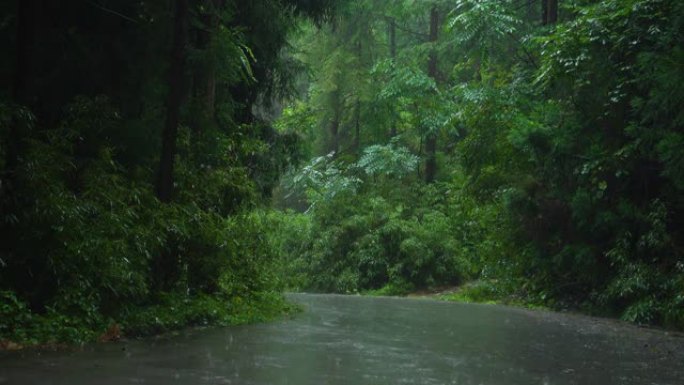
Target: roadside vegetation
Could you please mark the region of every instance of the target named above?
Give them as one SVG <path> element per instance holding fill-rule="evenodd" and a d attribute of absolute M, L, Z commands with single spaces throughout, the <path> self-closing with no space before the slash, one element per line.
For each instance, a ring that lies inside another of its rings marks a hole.
<path fill-rule="evenodd" d="M 684 330 L 684 3 L 678 0 L 325 0 L 80 1 L 22 0 L 0 4 L 0 174 L 0 347 L 81 343 L 160 333 L 192 325 L 223 325 L 272 319 L 292 309 L 282 297 L 283 290 L 400 295 L 443 287 L 461 287 L 446 299 L 578 310 Z"/>
<path fill-rule="evenodd" d="M 296 209 L 275 214 L 281 222 L 277 235 L 294 289 L 347 293 L 403 294 L 434 287 L 463 286 L 449 298 L 471 301 L 491 301 L 571 309 L 618 317 L 628 321 L 684 328 L 683 124 L 684 78 L 682 39 L 684 7 L 680 1 L 646 0 L 489 1 L 485 0 L 388 2 L 360 0 L 346 3 L 332 24 L 305 27 L 293 40 L 293 55 L 310 66 L 302 96 L 290 103 L 276 125 L 304 136 L 311 159 L 282 182 L 280 207 Z"/>
<path fill-rule="evenodd" d="M 79 343 L 164 332 L 191 325 L 244 323 L 272 318 L 291 308 L 282 297 L 282 282 L 277 268 L 279 260 L 265 237 L 266 223 L 258 208 L 267 206 L 272 184 L 297 155 L 290 136 L 276 132 L 256 109 L 267 111 L 271 101 L 292 92 L 294 66 L 279 55 L 289 34 L 303 18 L 322 22 L 331 10 L 329 2 L 285 1 L 164 0 L 160 1 L 59 1 L 19 0 L 0 4 L 0 91 L 0 345 L 10 348 L 32 345 Z"/>

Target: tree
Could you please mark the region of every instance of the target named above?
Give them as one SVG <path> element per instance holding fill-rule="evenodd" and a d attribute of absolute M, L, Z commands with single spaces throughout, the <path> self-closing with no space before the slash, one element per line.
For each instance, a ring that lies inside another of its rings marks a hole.
<path fill-rule="evenodd" d="M 201 298 L 228 310 L 232 296 L 247 298 L 258 292 L 276 291 L 271 249 L 257 234 L 263 226 L 251 209 L 264 204 L 280 174 L 299 157 L 298 138 L 277 131 L 256 112 L 293 90 L 297 72 L 282 55 L 289 34 L 304 17 L 320 22 L 329 15 L 333 2 L 300 0 L 238 2 L 233 0 L 171 1 L 62 2 L 50 0 L 27 0 L 0 4 L 0 85 L 0 172 L 0 232 L 9 240 L 0 242 L 0 301 L 15 303 L 17 313 L 1 315 L 0 340 L 19 337 L 54 342 L 54 337 L 79 342 L 94 340 L 110 320 L 120 321 L 143 305 L 165 306 L 182 300 L 187 304 Z M 34 330 L 44 331 L 47 324 L 55 334 L 35 336 Z M 173 324 L 186 322 L 175 317 Z"/>
<path fill-rule="evenodd" d="M 389 51 L 391 61 L 396 61 L 397 57 L 397 52 L 396 29 L 396 20 L 392 17 L 388 17 L 388 29 Z M 394 110 L 393 112 L 392 110 L 390 134 L 390 139 L 395 137 L 397 134 L 396 119 Z"/>
<path fill-rule="evenodd" d="M 558 21 L 558 0 L 542 0 L 542 6 L 541 4 L 542 14 L 542 25 L 554 24 Z"/>
<path fill-rule="evenodd" d="M 33 65 L 32 51 L 34 48 L 34 43 L 36 30 L 35 23 L 37 9 L 35 0 L 20 1 L 17 4 L 16 51 L 12 91 L 15 102 L 25 106 L 29 104 L 30 93 L 28 85 L 31 79 L 31 69 Z M 24 145 L 23 143 L 25 135 L 24 124 L 15 118 L 10 127 L 9 136 L 10 144 L 7 148 L 5 156 L 5 171 L 8 176 L 6 183 L 12 184 L 12 180 L 15 179 L 15 174 L 19 156 L 24 150 Z M 0 186 L 0 191 L 4 188 Z"/>
<path fill-rule="evenodd" d="M 195 28 L 195 46 L 198 51 L 203 54 L 202 60 L 195 64 L 193 80 L 193 92 L 199 106 L 199 110 L 200 122 L 196 118 L 193 124 L 193 128 L 196 134 L 202 133 L 202 126 L 216 124 L 216 113 L 217 67 L 216 59 L 214 59 L 215 53 L 216 38 L 217 30 L 220 26 L 221 14 L 224 8 L 225 0 L 204 0 L 198 8 L 200 25 Z"/>
<path fill-rule="evenodd" d="M 578 1 L 563 3 L 563 18 L 559 18 L 559 0 L 461 0 L 454 2 L 377 2 L 359 0 L 346 4 L 335 33 L 313 29 L 295 42 L 295 49 L 314 47 L 305 57 L 313 74 L 306 94 L 285 114 L 290 127 L 306 127 L 309 142 L 329 128 L 330 117 L 338 110 L 340 144 L 366 145 L 361 160 L 349 153 L 335 160 L 335 174 L 363 180 L 351 194 L 332 198 L 309 215 L 316 239 L 308 242 L 313 275 L 335 270 L 335 277 L 312 279 L 315 287 L 337 290 L 369 289 L 388 282 L 397 286 L 411 274 L 423 275 L 423 255 L 440 255 L 450 241 L 459 243 L 467 265 L 473 266 L 479 279 L 496 279 L 497 285 L 536 302 L 574 304 L 606 310 L 630 320 L 684 325 L 680 296 L 674 293 L 682 282 L 682 179 L 681 99 L 681 50 L 676 48 L 682 32 L 683 3 L 674 0 Z M 422 157 L 424 174 L 394 181 L 364 172 L 375 167 L 375 157 L 396 145 L 404 145 L 404 151 Z M 382 30 L 383 34 L 364 34 L 363 50 L 373 46 L 370 64 L 357 65 L 356 41 L 342 32 L 365 14 L 355 7 L 369 7 L 376 18 L 370 20 L 371 30 Z M 460 218 L 443 229 L 450 234 L 439 241 L 419 237 L 406 222 L 408 217 L 428 228 L 422 219 L 443 217 Z M 430 33 L 422 33 L 429 12 Z M 328 97 L 333 90 L 340 92 L 338 101 Z M 364 88 L 362 95 L 349 90 Z M 385 147 L 389 131 L 391 146 Z M 421 207 L 414 213 L 406 207 Z"/>
<path fill-rule="evenodd" d="M 426 147 L 425 179 L 426 183 L 432 183 L 435 179 L 437 171 L 437 134 L 433 128 L 427 133 Z M 438 8 L 435 4 L 430 11 L 430 17 L 429 40 L 433 45 L 437 43 L 439 32 L 439 24 L 440 20 Z M 436 47 L 432 46 L 428 66 L 428 75 L 438 84 L 438 60 L 436 51 Z"/>
<path fill-rule="evenodd" d="M 165 123 L 162 133 L 162 144 L 158 175 L 157 190 L 157 195 L 161 201 L 167 203 L 172 201 L 174 185 L 174 165 L 177 145 L 178 127 L 180 123 L 180 111 L 186 87 L 185 73 L 189 10 L 188 0 L 176 0 L 173 28 L 173 43 L 169 63 L 168 82 L 169 90 L 166 105 L 167 110 Z"/>

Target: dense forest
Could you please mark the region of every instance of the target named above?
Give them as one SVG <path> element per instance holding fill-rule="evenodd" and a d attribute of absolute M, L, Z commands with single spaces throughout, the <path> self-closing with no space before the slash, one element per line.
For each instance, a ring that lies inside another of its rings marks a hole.
<path fill-rule="evenodd" d="M 0 339 L 29 343 L 49 341 L 84 341 L 112 337 L 160 332 L 188 324 L 231 323 L 265 319 L 283 309 L 276 257 L 264 234 L 267 224 L 257 208 L 264 207 L 281 172 L 297 157 L 294 136 L 278 132 L 254 111 L 292 93 L 294 65 L 280 53 L 287 45 L 287 36 L 304 17 L 322 23 L 332 9 L 326 1 L 133 0 L 95 1 L 22 0 L 2 3 L 0 22 L 3 55 L 0 61 L 0 212 Z"/>
<path fill-rule="evenodd" d="M 309 75 L 300 80 L 301 96 L 289 102 L 275 125 L 283 132 L 298 132 L 311 159 L 283 180 L 275 196 L 277 206 L 296 210 L 282 217 L 280 245 L 293 287 L 320 291 L 400 294 L 436 286 L 462 285 L 457 300 L 490 300 L 575 309 L 619 317 L 634 322 L 684 327 L 684 86 L 684 2 L 664 0 L 539 0 L 378 1 L 358 0 L 345 3 L 330 23 L 303 27 L 293 38 L 291 56 L 309 67 Z"/>
<path fill-rule="evenodd" d="M 0 4 L 0 235 L 0 341 L 24 344 L 86 341 L 156 333 L 189 325 L 237 323 L 268 319 L 289 310 L 281 294 L 285 290 L 398 295 L 426 289 L 458 287 L 454 300 L 503 302 L 576 309 L 642 323 L 684 329 L 684 3 L 678 0 L 153 0 L 19 0 Z"/>

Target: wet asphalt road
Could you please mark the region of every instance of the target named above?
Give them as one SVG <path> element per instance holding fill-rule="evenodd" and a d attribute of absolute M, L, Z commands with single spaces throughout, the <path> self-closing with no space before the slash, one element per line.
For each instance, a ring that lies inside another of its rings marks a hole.
<path fill-rule="evenodd" d="M 89 346 L 75 351 L 49 352 L 0 352 L 0 384 L 164 384 L 197 385 L 203 384 L 304 385 L 460 384 L 465 385 L 516 385 L 549 384 L 608 385 L 613 384 L 684 385 L 684 337 L 656 330 L 643 329 L 613 321 L 586 317 L 497 306 L 460 304 L 421 299 L 292 294 L 290 299 L 302 304 L 306 310 L 291 319 L 265 324 L 188 331 L 179 335 Z"/>

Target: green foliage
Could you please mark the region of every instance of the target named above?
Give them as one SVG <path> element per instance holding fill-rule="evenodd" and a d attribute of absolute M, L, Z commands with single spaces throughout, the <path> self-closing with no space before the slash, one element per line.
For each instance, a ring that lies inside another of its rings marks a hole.
<path fill-rule="evenodd" d="M 0 335 L 7 336 L 15 340 L 22 340 L 26 339 L 25 330 L 19 329 L 18 330 L 17 325 L 25 325 L 29 323 L 31 318 L 25 303 L 21 302 L 12 291 L 2 291 L 0 294 L 0 319 L 2 320 L 0 324 Z"/>
<path fill-rule="evenodd" d="M 471 303 L 502 303 L 507 299 L 509 295 L 506 291 L 502 290 L 502 286 L 499 282 L 485 281 L 474 281 L 459 288 L 456 292 L 440 295 L 439 298 L 444 300 Z"/>
<path fill-rule="evenodd" d="M 489 300 L 586 309 L 635 322 L 684 327 L 684 187 L 683 38 L 684 2 L 673 0 L 566 1 L 558 23 L 541 26 L 529 8 L 508 0 L 311 2 L 302 0 L 192 3 L 188 25 L 189 38 L 172 61 L 188 63 L 180 78 L 168 79 L 169 55 L 174 42 L 168 4 L 123 0 L 116 5 L 126 23 L 103 11 L 84 16 L 82 6 L 70 3 L 54 9 L 56 23 L 38 23 L 31 14 L 4 14 L 0 83 L 8 90 L 0 93 L 0 232 L 7 241 L 0 243 L 0 339 L 28 343 L 90 342 L 114 323 L 132 336 L 166 331 L 188 324 L 229 324 L 269 318 L 286 307 L 278 292 L 284 288 L 349 293 L 397 294 L 473 281 L 451 297 L 467 301 Z M 279 188 L 281 195 L 303 198 L 306 213 L 263 211 L 280 177 L 294 166 Z M 173 168 L 173 195 L 159 201 L 155 188 L 161 159 Z M 425 184 L 422 166 L 434 161 L 439 167 L 434 183 Z M 171 161 L 157 152 L 171 134 Z M 172 108 L 173 90 L 182 92 L 180 110 Z M 270 122 L 282 106 L 284 111 L 278 122 Z M 34 41 L 29 50 L 20 43 Z"/>
<path fill-rule="evenodd" d="M 566 101 L 561 111 L 572 118 L 558 121 L 558 129 L 574 133 L 575 140 L 560 136 L 555 150 L 548 151 L 537 162 L 564 164 L 570 174 L 553 176 L 548 172 L 538 174 L 547 176 L 544 195 L 534 198 L 542 215 L 572 216 L 570 224 L 534 241 L 535 245 L 557 261 L 549 278 L 566 286 L 554 294 L 563 297 L 567 291 L 611 309 L 629 321 L 667 324 L 681 326 L 677 285 L 681 283 L 681 272 L 675 267 L 680 263 L 681 223 L 677 218 L 682 208 L 677 179 L 669 177 L 676 162 L 663 143 L 675 140 L 681 126 L 673 114 L 661 115 L 658 111 L 678 111 L 666 100 L 680 92 L 655 80 L 659 71 L 669 74 L 671 81 L 682 76 L 666 68 L 645 63 L 643 57 L 658 62 L 678 53 L 665 43 L 681 35 L 682 6 L 676 1 L 634 1 L 626 3 L 607 1 L 581 8 L 576 19 L 560 25 L 550 36 L 538 39 L 542 45 L 541 66 L 538 78 L 547 92 L 553 92 Z M 644 94 L 663 98 L 663 104 L 646 106 L 642 103 Z M 565 247 L 548 247 L 554 238 L 564 241 Z"/>
<path fill-rule="evenodd" d="M 481 49 L 491 49 L 487 45 L 499 39 L 504 38 L 516 32 L 517 28 L 522 22 L 517 17 L 510 6 L 511 1 L 499 1 L 461 0 L 456 2 L 455 7 L 451 10 L 447 25 L 449 29 L 455 32 L 456 40 L 461 43 L 471 44 L 477 46 Z"/>
<path fill-rule="evenodd" d="M 361 181 L 358 177 L 347 171 L 344 164 L 334 160 L 334 154 L 332 153 L 325 156 L 314 158 L 308 165 L 304 166 L 298 174 L 293 177 L 292 182 L 294 188 L 305 190 L 313 206 L 320 200 L 329 200 L 340 194 L 353 194 L 356 190 Z"/>
<path fill-rule="evenodd" d="M 287 303 L 280 293 L 259 293 L 253 296 L 225 298 L 218 296 L 201 295 L 194 297 L 189 297 L 179 294 L 172 294 L 166 295 L 159 299 L 155 305 L 131 308 L 121 320 L 124 333 L 129 336 L 144 336 L 174 331 L 189 326 L 226 325 L 234 325 L 272 320 L 286 312 L 292 312 L 297 310 Z"/>
<path fill-rule="evenodd" d="M 296 102 L 282 123 L 300 130 L 315 154 L 330 152 L 320 137 L 330 140 L 331 128 L 340 128 L 342 145 L 360 136 L 365 148 L 317 158 L 295 179 L 308 189 L 312 210 L 296 219 L 306 225 L 299 242 L 282 252 L 297 275 L 297 286 L 316 290 L 394 294 L 428 286 L 480 279 L 482 283 L 466 287 L 455 296 L 463 300 L 490 300 L 574 308 L 621 317 L 632 322 L 661 324 L 682 328 L 683 191 L 682 122 L 683 77 L 681 40 L 684 5 L 674 0 L 582 1 L 563 3 L 558 23 L 541 26 L 532 9 L 511 1 L 402 2 L 401 6 L 358 0 L 345 7 L 335 28 L 309 32 L 294 42 L 304 63 L 312 63 L 309 92 Z M 419 163 L 430 155 L 425 145 L 429 134 L 437 137 L 438 182 L 433 186 L 422 186 Z M 438 41 L 426 43 L 427 16 L 432 7 L 441 15 Z M 365 102 L 364 110 L 375 114 L 358 114 L 351 103 L 357 95 Z M 366 52 L 352 50 L 361 35 Z M 383 18 L 364 19 L 367 8 Z M 435 77 L 427 72 L 429 60 L 437 66 Z"/>
<path fill-rule="evenodd" d="M 22 200 L 27 206 L 12 224 L 11 230 L 21 235 L 22 242 L 2 256 L 3 287 L 12 291 L 3 291 L 3 326 L 0 330 L 1 338 L 24 343 L 51 342 L 84 342 L 93 340 L 106 328 L 110 318 L 130 326 L 132 333 L 158 332 L 205 320 L 209 322 L 234 322 L 251 319 L 283 307 L 270 297 L 279 291 L 275 255 L 263 235 L 266 224 L 259 214 L 221 215 L 232 203 L 219 199 L 232 191 L 232 199 L 252 199 L 247 176 L 238 168 L 228 173 L 224 167 L 206 168 L 195 174 L 180 169 L 180 184 L 204 183 L 204 189 L 195 192 L 188 187 L 175 205 L 161 205 L 156 199 L 149 184 L 127 180 L 124 168 L 114 160 L 113 150 L 105 147 L 87 156 L 79 153 L 78 144 L 85 140 L 80 131 L 89 132 L 92 125 L 101 130 L 120 124 L 115 113 L 104 113 L 110 110 L 106 101 L 80 98 L 74 104 L 59 131 L 52 132 L 43 139 L 32 140 L 22 163 L 20 177 L 14 181 L 25 191 Z M 157 302 L 155 287 L 157 278 L 152 274 L 155 256 L 166 251 L 175 253 L 178 262 L 177 279 L 168 298 L 160 301 L 158 312 L 168 311 L 158 328 L 144 326 L 158 315 L 154 310 L 145 311 L 146 304 Z M 20 298 L 42 305 L 45 310 L 31 309 Z M 24 275 L 26 266 L 30 266 L 37 277 L 31 281 Z M 227 307 L 231 301 L 244 301 L 244 306 Z M 120 321 L 121 314 L 132 314 L 135 319 Z M 183 302 L 193 305 L 179 312 L 169 310 L 183 307 Z M 224 309 L 215 317 L 209 316 L 217 309 Z"/>
<path fill-rule="evenodd" d="M 105 327 L 104 319 L 95 317 L 85 320 L 79 316 L 67 315 L 63 309 L 50 308 L 45 314 L 36 314 L 30 311 L 27 305 L 16 297 L 14 293 L 5 291 L 0 294 L 0 315 L 2 319 L 0 326 L 0 335 L 3 341 L 7 340 L 16 343 L 31 345 L 37 344 L 84 343 L 94 340 L 97 336 L 99 331 L 104 331 Z"/>
<path fill-rule="evenodd" d="M 378 175 L 400 178 L 404 177 L 415 171 L 419 163 L 419 158 L 403 147 L 397 148 L 394 146 L 372 145 L 364 149 L 363 154 L 357 162 L 357 167 L 361 168 L 368 176 Z"/>
<path fill-rule="evenodd" d="M 279 261 L 265 233 L 267 218 L 255 209 L 264 204 L 283 171 L 303 158 L 298 135 L 274 129 L 268 120 L 273 100 L 293 94 L 298 64 L 281 55 L 288 34 L 303 16 L 321 22 L 328 17 L 333 3 L 304 1 L 190 2 L 187 16 L 168 14 L 182 2 L 152 3 L 129 0 L 118 2 L 114 11 L 70 4 L 48 9 L 56 23 L 43 23 L 39 12 L 22 12 L 39 6 L 30 0 L 16 7 L 4 7 L 0 84 L 4 85 L 0 94 L 0 214 L 0 342 L 27 344 L 94 341 L 111 326 L 122 325 L 125 333 L 138 335 L 169 330 L 191 324 L 247 322 L 271 317 L 286 307 L 280 294 Z M 162 195 L 159 186 L 171 176 L 171 193 Z M 176 26 L 187 32 L 187 40 L 173 32 Z"/>
<path fill-rule="evenodd" d="M 316 198 L 316 205 L 305 214 L 284 213 L 272 215 L 278 220 L 277 233 L 270 236 L 277 240 L 286 275 L 293 278 L 287 284 L 296 289 L 348 293 L 372 290 L 379 294 L 402 293 L 415 289 L 454 284 L 479 275 L 479 265 L 474 263 L 485 250 L 478 246 L 485 234 L 480 222 L 473 221 L 471 215 L 484 215 L 485 211 L 476 208 L 473 201 L 456 192 L 448 190 L 449 185 L 431 186 L 420 186 L 411 181 L 409 174 L 416 162 L 414 157 L 402 150 L 383 146 L 376 146 L 367 151 L 360 161 L 365 167 L 356 166 L 349 169 L 367 171 L 359 175 L 363 178 L 354 192 L 345 192 Z M 409 162 L 399 164 L 391 161 L 396 156 L 407 156 Z M 378 179 L 378 175 L 391 176 Z"/>

